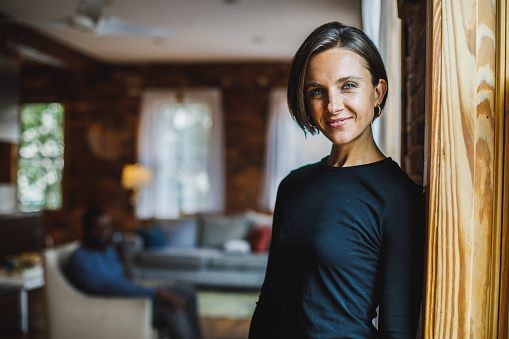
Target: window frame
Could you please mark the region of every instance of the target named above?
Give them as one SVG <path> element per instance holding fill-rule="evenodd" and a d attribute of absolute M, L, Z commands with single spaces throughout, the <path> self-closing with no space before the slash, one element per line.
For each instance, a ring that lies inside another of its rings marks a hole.
<path fill-rule="evenodd" d="M 140 115 L 140 125 L 138 131 L 138 139 L 137 156 L 140 163 L 153 171 L 153 178 L 157 175 L 154 163 L 157 156 L 150 145 L 157 141 L 151 140 L 146 140 L 143 135 L 153 135 L 153 123 L 161 108 L 169 104 L 186 104 L 199 103 L 206 104 L 211 108 L 212 125 L 210 133 L 209 164 L 209 179 L 211 187 L 211 195 L 209 211 L 203 212 L 223 212 L 225 204 L 224 141 L 222 103 L 222 91 L 217 88 L 202 88 L 188 89 L 184 92 L 180 89 L 147 89 L 142 95 L 142 101 Z M 139 219 L 158 218 L 156 211 L 152 204 L 154 192 L 151 184 L 141 188 L 139 203 L 135 208 L 135 214 Z M 178 215 L 174 213 L 168 213 L 166 218 L 181 216 L 183 212 L 179 210 Z M 152 196 L 145 199 L 144 196 Z"/>
<path fill-rule="evenodd" d="M 63 116 L 62 118 L 63 122 L 64 144 L 64 152 L 63 156 L 64 164 L 62 172 L 61 185 L 61 195 L 62 203 L 60 208 L 52 210 L 44 208 L 40 208 L 39 211 L 50 212 L 56 212 L 66 210 L 69 205 L 68 199 L 69 195 L 69 175 L 68 175 L 70 159 L 70 154 L 69 150 L 70 142 L 70 129 L 68 116 L 71 106 L 67 100 L 63 100 L 59 98 L 46 98 L 38 100 L 33 99 L 24 101 L 19 103 L 18 114 L 19 133 L 18 140 L 18 147 L 16 157 L 16 175 L 15 179 L 16 189 L 16 206 L 19 206 L 18 189 L 18 177 L 17 172 L 19 168 L 20 155 L 19 154 L 21 133 L 21 112 L 22 106 L 29 104 L 42 104 L 59 103 L 63 108 Z"/>

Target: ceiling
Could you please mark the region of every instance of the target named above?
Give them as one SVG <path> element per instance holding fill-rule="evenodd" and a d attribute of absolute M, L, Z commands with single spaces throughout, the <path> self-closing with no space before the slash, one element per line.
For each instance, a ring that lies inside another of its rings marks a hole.
<path fill-rule="evenodd" d="M 92 33 L 77 32 L 68 28 L 58 29 L 40 23 L 40 21 L 60 18 L 75 12 L 79 0 L 0 0 L 0 12 L 19 19 L 35 28 L 40 32 L 61 42 L 66 45 L 98 60 L 111 63 L 186 62 L 286 61 L 291 58 L 305 37 L 317 26 L 330 21 L 338 21 L 361 28 L 361 1 L 355 0 L 108 0 L 102 12 L 105 17 L 114 16 L 140 25 L 169 30 L 171 34 L 166 38 L 134 35 L 130 36 L 96 36 Z"/>

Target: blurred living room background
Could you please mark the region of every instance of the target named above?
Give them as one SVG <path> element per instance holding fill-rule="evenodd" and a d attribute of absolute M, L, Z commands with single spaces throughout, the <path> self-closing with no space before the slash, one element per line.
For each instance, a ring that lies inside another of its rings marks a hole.
<path fill-rule="evenodd" d="M 131 279 L 149 284 L 163 284 L 177 280 L 193 283 L 198 287 L 199 311 L 206 338 L 246 339 L 250 319 L 263 279 L 269 245 L 272 215 L 278 183 L 290 170 L 328 155 L 331 144 L 321 136 L 305 136 L 291 119 L 286 106 L 285 86 L 289 63 L 303 39 L 315 28 L 328 21 L 338 21 L 364 29 L 379 47 L 388 67 L 391 93 L 385 115 L 374 127 L 376 140 L 386 155 L 397 161 L 417 182 L 422 181 L 422 125 L 419 113 L 406 117 L 403 97 L 413 97 L 420 86 L 418 71 L 406 84 L 402 54 L 412 60 L 421 54 L 414 43 L 419 40 L 422 17 L 413 9 L 418 1 L 364 0 L 277 0 L 151 0 L 142 2 L 134 0 L 0 0 L 0 261 L 0 338 L 49 339 L 43 256 L 44 251 L 81 239 L 80 217 L 88 206 L 101 206 L 111 215 L 115 234 L 114 239 Z"/>

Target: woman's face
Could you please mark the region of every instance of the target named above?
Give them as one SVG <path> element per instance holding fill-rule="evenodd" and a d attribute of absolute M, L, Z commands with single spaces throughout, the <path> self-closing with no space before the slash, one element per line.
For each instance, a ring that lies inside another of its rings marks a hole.
<path fill-rule="evenodd" d="M 305 77 L 305 85 L 304 89 L 306 104 L 317 128 L 335 145 L 341 146 L 346 145 L 353 146 L 373 142 L 371 127 L 371 123 L 374 117 L 374 109 L 381 103 L 386 91 L 387 83 L 381 79 L 377 85 L 373 87 L 371 75 L 363 58 L 351 51 L 341 48 L 333 48 L 315 55 L 310 60 Z"/>

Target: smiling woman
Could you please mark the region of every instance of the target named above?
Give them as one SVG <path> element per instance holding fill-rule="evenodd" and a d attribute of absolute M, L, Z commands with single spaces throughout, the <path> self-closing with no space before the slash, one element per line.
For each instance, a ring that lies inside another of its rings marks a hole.
<path fill-rule="evenodd" d="M 371 40 L 360 30 L 337 22 L 332 22 L 319 27 L 310 34 L 296 53 L 291 65 L 287 96 L 290 112 L 302 130 L 312 133 L 320 132 L 333 143 L 331 154 L 320 161 L 294 170 L 280 183 L 273 220 L 273 233 L 266 276 L 251 323 L 250 338 L 308 338 L 331 337 L 382 338 L 415 338 L 421 300 L 424 248 L 424 203 L 422 191 L 392 159 L 386 157 L 378 148 L 373 139 L 371 124 L 383 108 L 388 87 L 387 75 L 380 55 Z M 379 311 L 378 329 L 371 322 L 377 315 L 377 307 Z"/>
<path fill-rule="evenodd" d="M 379 78 L 375 86 L 373 86 L 370 73 L 364 65 L 363 59 L 358 54 L 342 48 L 334 48 L 315 55 L 310 60 L 305 79 L 305 95 L 306 105 L 309 111 L 308 121 L 314 121 L 315 126 L 333 143 L 333 152 L 337 153 L 340 149 L 344 153 L 347 148 L 358 157 L 365 157 L 371 152 L 374 160 L 380 160 L 384 158 L 382 153 L 374 145 L 371 127 L 372 120 L 377 117 L 380 105 L 387 91 L 387 81 Z M 328 164 L 332 164 L 335 160 L 331 157 Z M 353 161 L 365 161 L 360 158 Z M 373 105 L 375 105 L 375 113 L 373 113 Z"/>

